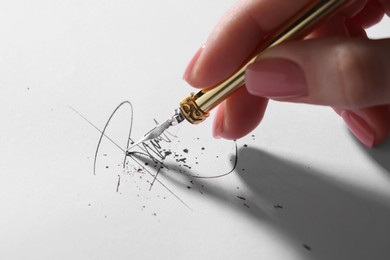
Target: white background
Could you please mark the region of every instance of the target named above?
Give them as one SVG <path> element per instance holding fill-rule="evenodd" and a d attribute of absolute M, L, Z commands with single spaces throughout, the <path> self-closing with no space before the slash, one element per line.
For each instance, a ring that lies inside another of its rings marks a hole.
<path fill-rule="evenodd" d="M 248 136 L 238 141 L 238 164 L 235 171 L 226 177 L 214 179 L 192 179 L 176 169 L 186 169 L 186 173 L 208 176 L 228 172 L 234 161 L 234 142 L 212 139 L 210 132 L 210 120 L 197 128 L 184 124 L 172 130 L 179 138 L 163 147 L 185 157 L 192 170 L 180 165 L 171 157 L 170 168 L 159 173 L 158 182 L 149 190 L 151 178 L 130 161 L 127 170 L 122 169 L 123 152 L 105 138 L 98 156 L 97 172 L 93 175 L 93 158 L 100 133 L 71 109 L 72 106 L 101 130 L 116 105 L 125 100 L 131 101 L 134 108 L 134 124 L 132 136 L 135 140 L 154 125 L 153 118 L 160 120 L 169 117 L 177 102 L 191 90 L 181 79 L 184 68 L 194 52 L 203 44 L 211 28 L 233 1 L 43 1 L 14 0 L 0 2 L 0 258 L 8 259 L 389 259 L 390 255 L 390 142 L 368 151 L 358 143 L 335 113 L 328 108 L 271 102 L 262 125 Z M 126 130 L 129 126 L 130 109 L 125 108 L 114 118 L 107 134 L 123 148 L 126 144 Z M 369 33 L 374 38 L 389 36 L 389 19 Z"/>

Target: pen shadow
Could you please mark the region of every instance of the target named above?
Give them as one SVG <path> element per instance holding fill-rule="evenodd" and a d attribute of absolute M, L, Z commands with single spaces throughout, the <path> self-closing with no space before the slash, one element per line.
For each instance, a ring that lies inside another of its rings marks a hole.
<path fill-rule="evenodd" d="M 232 195 L 237 192 L 217 185 L 206 179 L 195 179 L 181 173 L 173 174 L 164 174 L 164 177 L 177 184 L 176 186 L 186 189 L 186 183 L 192 180 L 202 187 L 202 195 L 208 196 L 232 207 L 239 212 L 255 219 L 263 225 L 268 225 L 288 238 L 300 248 L 296 250 L 304 250 L 302 257 L 307 253 L 310 259 L 390 259 L 390 203 L 368 192 L 352 186 L 327 177 L 324 173 L 260 150 L 249 148 L 239 149 L 239 160 L 236 169 L 246 169 L 238 174 L 243 183 L 249 188 L 251 194 L 243 201 Z"/>

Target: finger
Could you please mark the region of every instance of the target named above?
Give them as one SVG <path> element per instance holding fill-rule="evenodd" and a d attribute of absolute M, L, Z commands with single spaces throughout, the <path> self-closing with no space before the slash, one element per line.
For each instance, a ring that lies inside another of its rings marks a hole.
<path fill-rule="evenodd" d="M 374 0 L 370 0 L 365 6 L 362 11 L 357 14 L 357 15 L 353 17 L 353 19 L 356 23 L 360 24 L 363 28 L 367 28 L 377 23 L 383 18 L 384 14 L 384 10 L 380 4 L 376 1 Z"/>
<path fill-rule="evenodd" d="M 334 108 L 334 109 L 344 120 L 348 127 L 351 131 L 361 143 L 368 147 L 372 147 L 385 141 L 390 131 L 390 112 L 388 108 L 390 106 L 382 106 L 378 107 L 350 110 Z M 338 14 L 332 19 L 325 23 L 312 34 L 310 38 L 318 37 L 341 36 L 349 36 L 367 38 L 365 31 L 360 24 L 353 19 L 348 19 L 342 14 Z"/>
<path fill-rule="evenodd" d="M 268 35 L 301 9 L 312 1 L 310 0 L 297 0 L 293 1 L 275 0 L 243 0 L 237 2 L 220 20 L 209 36 L 205 45 L 196 53 L 185 71 L 183 77 L 190 85 L 200 88 L 205 88 L 213 86 L 220 82 L 235 72 L 254 51 L 264 37 Z M 367 0 L 356 0 L 351 2 L 342 11 L 347 16 L 352 16 L 361 10 Z"/>
<path fill-rule="evenodd" d="M 356 0 L 354 1 L 353 1 L 344 8 L 342 9 L 344 10 L 340 11 L 348 17 L 352 17 L 354 16 L 362 10 L 369 0 Z"/>
<path fill-rule="evenodd" d="M 226 78 L 236 71 L 248 57 L 256 48 L 261 40 L 269 33 L 274 30 L 290 17 L 304 6 L 308 4 L 312 0 L 297 0 L 293 1 L 277 0 L 265 0 L 261 1 L 255 0 L 248 0 L 244 1 L 239 1 L 223 16 L 209 36 L 207 41 L 204 47 L 194 60 L 189 65 L 184 75 L 184 79 L 192 86 L 202 88 L 213 86 Z"/>
<path fill-rule="evenodd" d="M 390 113 L 389 106 L 379 106 L 375 107 L 365 108 L 362 109 L 348 110 L 337 108 L 333 108 L 344 120 L 351 131 L 360 142 L 366 146 L 369 147 L 379 144 L 385 141 L 389 134 L 390 130 Z"/>
<path fill-rule="evenodd" d="M 346 26 L 346 18 L 344 14 L 340 13 L 339 13 L 335 15 L 330 19 L 329 19 L 324 22 L 308 35 L 304 38 L 306 39 L 310 39 L 328 37 L 333 36 L 331 37 L 340 36 L 349 36 L 348 28 Z"/>
<path fill-rule="evenodd" d="M 349 18 L 343 13 L 338 13 L 323 23 L 306 37 L 306 39 L 322 38 L 329 37 L 356 37 L 367 38 L 367 34 L 362 25 L 353 19 Z"/>
<path fill-rule="evenodd" d="M 390 16 L 390 1 L 388 0 L 377 0 L 377 1 L 382 7 L 382 8 L 387 15 L 388 16 Z"/>
<path fill-rule="evenodd" d="M 287 101 L 336 106 L 350 109 L 390 104 L 390 40 L 383 40 L 373 41 L 362 39 L 333 38 L 329 39 L 311 40 L 287 43 L 273 48 L 263 54 L 261 60 L 249 66 L 246 72 L 246 82 L 247 88 L 250 94 Z"/>
<path fill-rule="evenodd" d="M 217 112 L 214 118 L 213 130 L 213 134 L 215 138 L 237 139 L 251 132 L 261 121 L 265 112 L 268 100 L 263 98 L 250 95 L 244 87 L 236 91 L 230 98 L 226 100 L 218 107 Z"/>
<path fill-rule="evenodd" d="M 345 21 L 345 25 L 346 27 L 348 32 L 348 36 L 353 37 L 358 37 L 367 39 L 368 37 L 366 32 L 364 28 L 357 22 L 353 19 L 348 19 Z"/>

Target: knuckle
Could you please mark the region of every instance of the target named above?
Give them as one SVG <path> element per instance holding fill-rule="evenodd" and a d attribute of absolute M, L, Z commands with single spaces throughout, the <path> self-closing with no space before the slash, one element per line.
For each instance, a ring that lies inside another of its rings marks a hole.
<path fill-rule="evenodd" d="M 362 106 L 367 100 L 370 94 L 369 87 L 370 84 L 369 79 L 369 70 L 366 69 L 367 60 L 371 58 L 368 50 L 360 46 L 354 45 L 346 44 L 337 47 L 335 50 L 336 74 L 338 76 L 340 85 L 338 89 L 341 102 L 345 104 L 345 106 L 352 107 Z"/>

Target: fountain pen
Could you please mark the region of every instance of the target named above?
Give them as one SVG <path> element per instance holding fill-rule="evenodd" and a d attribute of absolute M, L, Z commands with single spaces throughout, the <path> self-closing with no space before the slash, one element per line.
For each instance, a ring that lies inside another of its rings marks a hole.
<path fill-rule="evenodd" d="M 301 39 L 305 36 L 312 30 L 322 21 L 333 14 L 352 0 L 314 0 L 300 10 L 284 23 L 272 34 L 261 43 L 254 55 L 248 58 L 241 68 L 226 79 L 215 86 L 209 87 L 205 90 L 201 90 L 196 93 L 192 93 L 183 99 L 179 104 L 179 108 L 175 110 L 173 116 L 164 122 L 158 125 L 147 133 L 138 141 L 132 144 L 127 150 L 128 152 L 134 147 L 144 142 L 158 137 L 167 129 L 171 126 L 177 125 L 183 121 L 187 121 L 193 124 L 198 124 L 202 122 L 209 116 L 209 112 L 233 93 L 239 88 L 243 86 L 245 81 L 245 71 L 249 65 L 257 60 L 265 50 L 286 41 Z"/>

